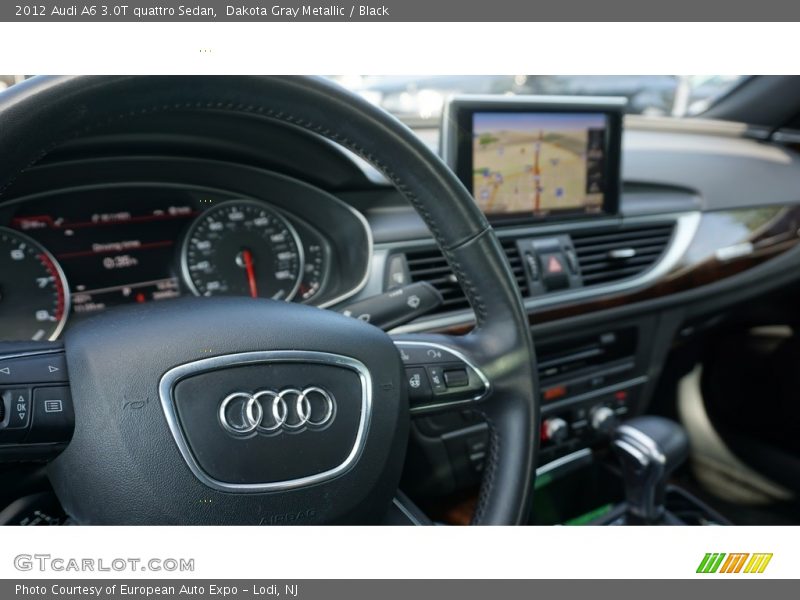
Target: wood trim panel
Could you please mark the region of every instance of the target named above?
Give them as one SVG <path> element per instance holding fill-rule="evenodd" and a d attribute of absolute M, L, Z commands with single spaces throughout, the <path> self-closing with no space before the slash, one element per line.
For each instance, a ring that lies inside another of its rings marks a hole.
<path fill-rule="evenodd" d="M 689 290 L 716 282 L 751 269 L 795 247 L 800 241 L 800 205 L 731 210 L 704 213 L 694 239 L 680 261 L 669 274 L 649 287 L 629 292 L 596 297 L 588 300 L 540 310 L 530 315 L 531 325 L 581 315 L 666 296 Z M 469 324 L 444 329 L 440 332 L 456 335 L 467 333 L 473 326 Z"/>

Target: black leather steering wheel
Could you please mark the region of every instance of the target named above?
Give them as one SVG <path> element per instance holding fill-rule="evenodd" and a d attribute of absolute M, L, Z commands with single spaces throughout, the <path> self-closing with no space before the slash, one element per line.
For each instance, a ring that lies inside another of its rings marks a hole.
<path fill-rule="evenodd" d="M 193 298 L 111 310 L 73 326 L 63 338 L 77 423 L 70 445 L 47 469 L 62 506 L 79 523 L 211 524 L 280 522 L 283 516 L 303 513 L 311 523 L 379 523 L 398 487 L 407 438 L 409 417 L 405 372 L 393 340 L 377 328 L 329 311 L 281 302 L 235 298 Z M 299 127 L 327 138 L 355 152 L 381 171 L 421 215 L 459 280 L 476 315 L 476 329 L 464 336 L 424 334 L 403 337 L 453 348 L 479 368 L 491 384 L 491 394 L 473 405 L 489 423 L 491 442 L 474 524 L 521 524 L 527 519 L 538 443 L 538 410 L 535 359 L 528 321 L 513 275 L 492 229 L 456 176 L 407 128 L 391 116 L 326 80 L 302 77 L 35 77 L 0 94 L 0 193 L 22 172 L 59 144 L 117 121 L 157 112 L 234 111 Z M 334 428 L 301 435 L 265 435 L 238 441 L 237 451 L 211 456 L 203 445 L 207 432 L 196 413 L 200 406 L 217 406 L 218 396 L 204 400 L 205 390 L 247 385 L 254 377 L 292 382 L 302 376 L 309 380 L 325 380 L 340 400 Z M 316 454 L 342 452 L 337 436 L 360 438 L 345 467 L 321 480 L 304 477 L 303 468 L 317 474 L 325 460 Z M 187 464 L 187 453 L 211 473 L 237 472 L 223 490 L 207 484 Z M 249 474 L 267 470 L 275 481 L 286 475 L 295 484 L 248 488 Z M 185 381 L 178 376 L 164 392 L 166 374 L 210 358 Z M 190 428 L 195 420 L 198 428 L 179 440 L 174 427 Z M 174 401 L 173 423 L 164 406 Z"/>

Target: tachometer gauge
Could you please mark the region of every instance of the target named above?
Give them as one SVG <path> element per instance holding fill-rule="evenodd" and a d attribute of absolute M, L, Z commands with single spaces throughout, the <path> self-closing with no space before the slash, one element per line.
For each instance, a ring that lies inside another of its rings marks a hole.
<path fill-rule="evenodd" d="M 276 211 L 260 202 L 249 200 L 232 200 L 220 204 L 202 213 L 189 229 L 182 248 L 182 271 L 187 284 L 194 293 L 202 296 L 225 295 L 245 296 L 292 300 L 300 284 L 303 266 L 303 249 L 297 234 L 291 224 Z"/>
<path fill-rule="evenodd" d="M 69 307 L 68 287 L 61 269 L 51 254 L 31 238 L 12 230 L 0 227 L 0 340 L 9 341 L 37 340 L 55 340 L 65 325 Z"/>
<path fill-rule="evenodd" d="M 305 246 L 304 250 L 305 254 L 305 263 L 303 271 L 303 275 L 298 293 L 302 302 L 308 302 L 313 301 L 324 285 L 324 275 L 325 257 L 323 246 L 319 243 L 313 243 Z"/>

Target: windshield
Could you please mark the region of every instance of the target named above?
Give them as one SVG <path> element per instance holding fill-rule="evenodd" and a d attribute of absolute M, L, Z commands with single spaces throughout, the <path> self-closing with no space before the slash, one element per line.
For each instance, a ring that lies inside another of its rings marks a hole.
<path fill-rule="evenodd" d="M 329 77 L 347 88 L 409 123 L 430 124 L 438 121 L 447 98 L 457 94 L 505 94 L 620 96 L 628 99 L 627 111 L 632 114 L 682 117 L 700 114 L 710 107 L 715 100 L 738 84 L 745 77 L 726 75 L 698 76 L 651 75 L 555 75 L 429 76 L 340 76 Z M 0 75 L 0 90 L 24 79 L 23 75 Z"/>
<path fill-rule="evenodd" d="M 535 75 L 461 76 L 356 76 L 332 76 L 338 83 L 406 121 L 423 123 L 438 120 L 447 97 L 458 94 L 492 94 L 515 95 L 520 94 L 553 95 L 620 96 L 628 99 L 627 111 L 632 114 L 684 117 L 702 113 L 718 98 L 739 83 L 744 77 L 725 75 L 700 76 L 650 75 Z"/>

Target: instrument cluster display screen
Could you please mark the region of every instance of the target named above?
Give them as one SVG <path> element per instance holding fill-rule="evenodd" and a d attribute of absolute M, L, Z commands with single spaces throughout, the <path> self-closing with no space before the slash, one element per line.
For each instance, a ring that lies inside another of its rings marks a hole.
<path fill-rule="evenodd" d="M 89 192 L 61 195 L 59 202 L 25 203 L 12 220 L 12 227 L 39 242 L 50 251 L 61 266 L 69 283 L 72 296 L 72 310 L 76 315 L 93 313 L 115 305 L 172 298 L 181 295 L 178 272 L 175 268 L 176 244 L 182 232 L 198 213 L 195 200 L 188 195 L 147 190 L 119 189 L 110 197 L 108 192 L 96 195 Z"/>
<path fill-rule="evenodd" d="M 70 320 L 88 316 L 119 305 L 148 303 L 186 296 L 245 296 L 320 305 L 328 298 L 336 298 L 337 289 L 328 287 L 332 265 L 332 242 L 314 225 L 264 200 L 194 186 L 125 183 L 70 188 L 23 199 L 0 212 L 0 339 L 56 339 Z"/>

